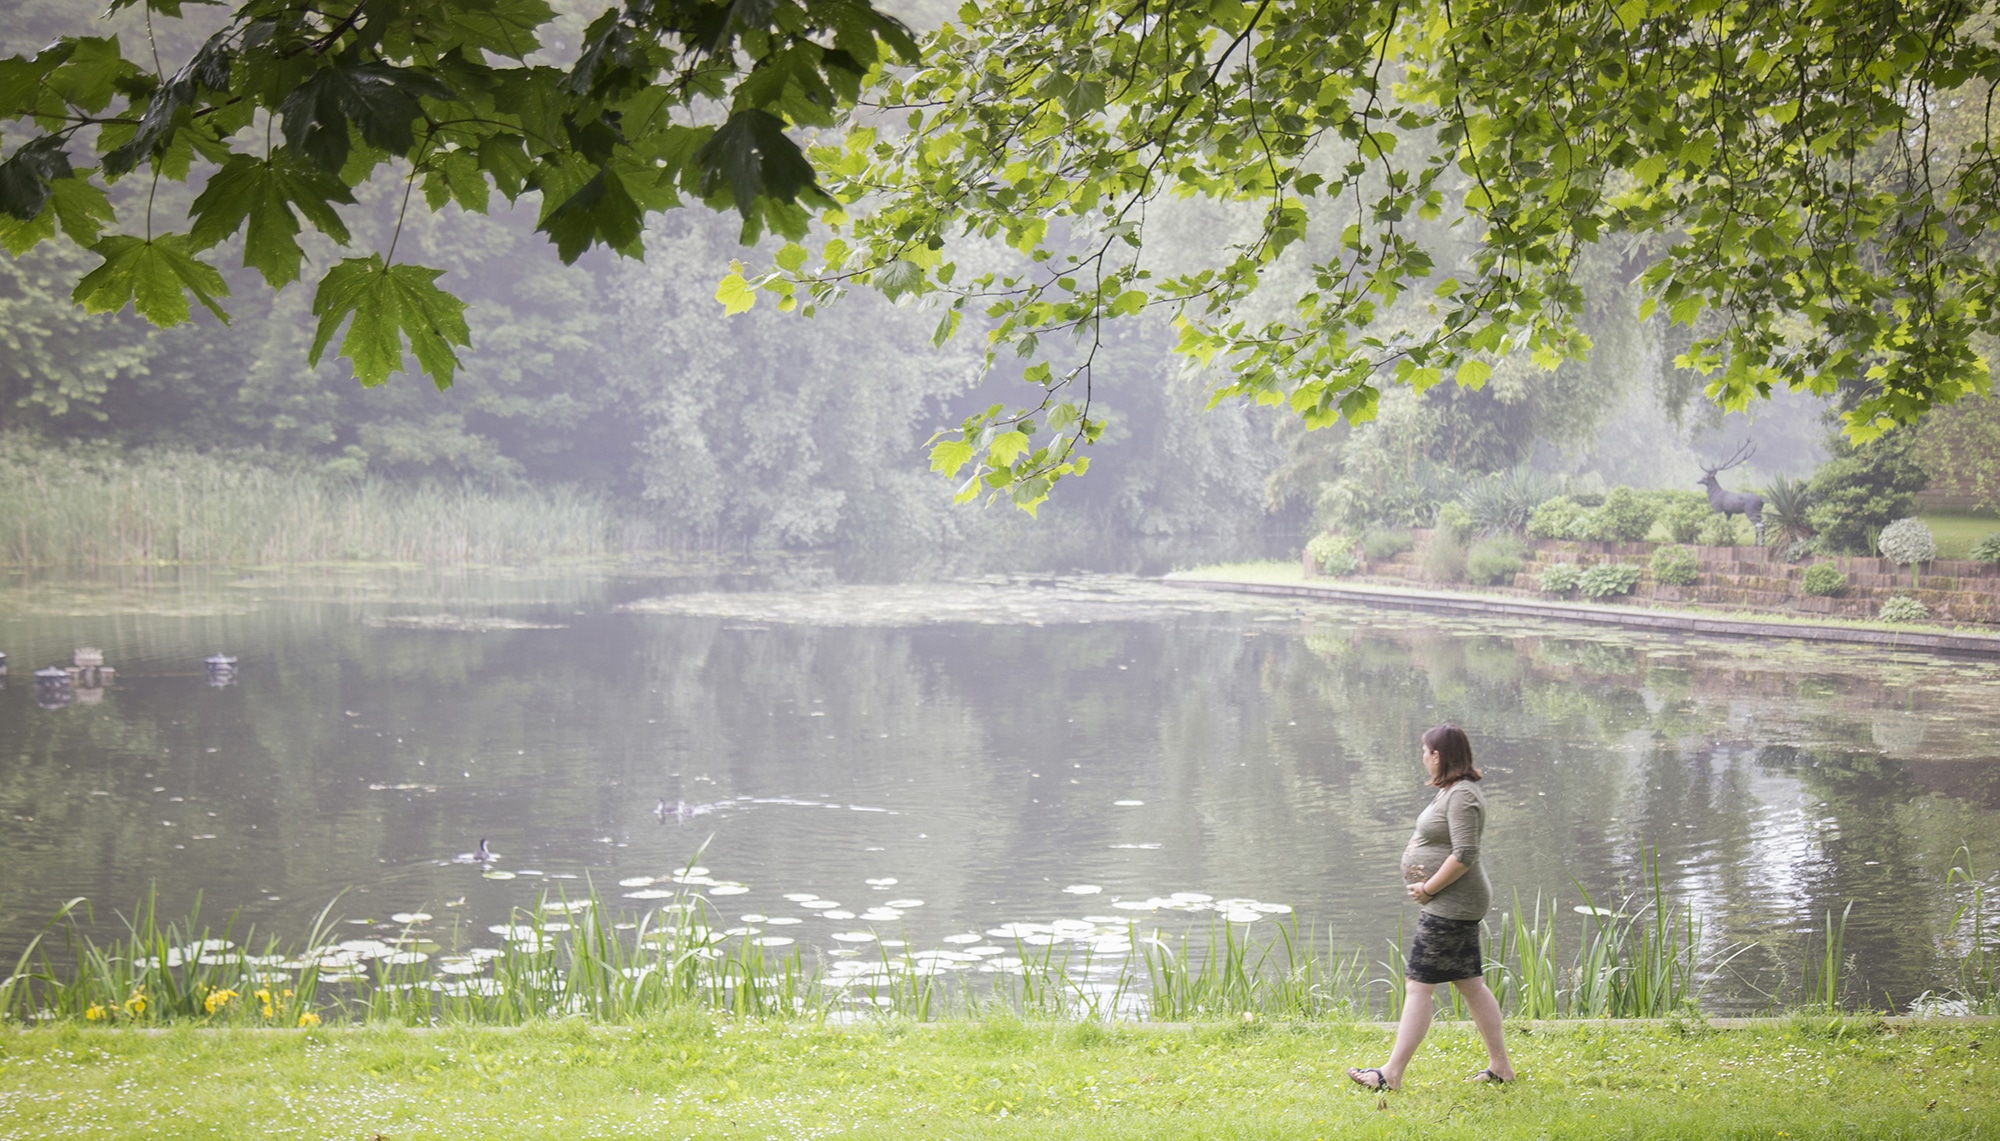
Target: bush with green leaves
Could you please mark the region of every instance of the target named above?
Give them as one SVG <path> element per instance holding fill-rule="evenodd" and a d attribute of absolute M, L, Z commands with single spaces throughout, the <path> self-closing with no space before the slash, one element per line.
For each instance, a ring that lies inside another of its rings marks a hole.
<path fill-rule="evenodd" d="M 1856 448 L 1837 434 L 1829 443 L 1836 456 L 1813 474 L 1809 486 L 1813 502 L 1805 514 L 1825 550 L 1831 553 L 1870 553 L 1870 537 L 1896 519 L 1911 515 L 1916 508 L 1916 493 L 1927 487 L 1932 477 L 1917 456 L 1917 432 L 1911 428 L 1896 429 Z"/>
<path fill-rule="evenodd" d="M 1815 539 L 1797 539 L 1783 546 L 1779 551 L 1779 558 L 1790 563 L 1799 563 L 1819 553 L 1818 545 Z"/>
<path fill-rule="evenodd" d="M 1467 567 L 1467 552 L 1465 546 L 1455 538 L 1450 530 L 1439 528 L 1432 532 L 1419 551 L 1417 561 L 1425 580 L 1433 582 L 1454 583 L 1464 580 Z"/>
<path fill-rule="evenodd" d="M 1927 607 L 1919 600 L 1903 595 L 1898 595 L 1885 600 L 1881 605 L 1877 615 L 1881 620 L 1891 622 L 1923 622 L 1930 618 Z"/>
<path fill-rule="evenodd" d="M 1635 565 L 1620 563 L 1604 563 L 1593 566 L 1582 572 L 1578 582 L 1578 591 L 1586 597 L 1597 599 L 1630 594 L 1642 577 L 1642 569 Z"/>
<path fill-rule="evenodd" d="M 1569 539 L 1572 528 L 1585 513 L 1585 509 L 1568 496 L 1557 496 L 1544 501 L 1535 507 L 1528 518 L 1526 529 L 1530 537 L 1548 539 Z"/>
<path fill-rule="evenodd" d="M 1657 521 L 1674 543 L 1693 543 L 1698 541 L 1702 526 L 1713 513 L 1705 496 L 1699 492 L 1674 490 L 1655 492 L 1659 506 Z"/>
<path fill-rule="evenodd" d="M 1508 536 L 1485 539 L 1473 545 L 1468 553 L 1466 566 L 1467 576 L 1472 582 L 1484 585 L 1510 585 L 1522 569 L 1526 548 L 1519 540 Z"/>
<path fill-rule="evenodd" d="M 1352 573 L 1358 568 L 1358 562 L 1352 552 L 1354 541 L 1348 536 L 1327 532 L 1323 532 L 1307 542 L 1305 550 L 1320 574 L 1334 576 L 1344 576 Z"/>
<path fill-rule="evenodd" d="M 1707 546 L 1737 546 L 1740 540 L 1740 532 L 1735 517 L 1712 512 L 1701 525 L 1697 538 L 1698 543 Z"/>
<path fill-rule="evenodd" d="M 1882 555 L 1901 565 L 1907 566 L 1928 562 L 1936 558 L 1937 550 L 1934 536 L 1927 525 L 1917 518 L 1910 517 L 1892 521 L 1880 533 L 1877 543 Z"/>
<path fill-rule="evenodd" d="M 1494 473 L 1471 482 L 1461 491 L 1458 500 L 1471 518 L 1476 533 L 1486 535 L 1518 535 L 1524 532 L 1535 507 L 1553 495 L 1554 488 L 1548 479 L 1523 467 Z"/>
<path fill-rule="evenodd" d="M 1371 561 L 1381 561 L 1391 559 L 1399 554 L 1412 550 L 1414 546 L 1414 536 L 1406 529 L 1371 530 L 1364 533 L 1362 540 L 1363 553 Z"/>
<path fill-rule="evenodd" d="M 1801 591 L 1807 595 L 1819 597 L 1831 597 L 1842 593 L 1847 587 L 1847 577 L 1831 563 L 1815 563 L 1804 570 L 1801 581 Z"/>
<path fill-rule="evenodd" d="M 1810 538 L 1813 530 L 1808 513 L 1812 505 L 1811 485 L 1805 480 L 1793 480 L 1781 476 L 1774 479 L 1763 491 L 1764 504 L 1762 519 L 1767 533 L 1774 535 L 1774 545 L 1782 545 Z"/>
<path fill-rule="evenodd" d="M 1653 553 L 1650 568 L 1655 582 L 1662 585 L 1681 586 L 1692 585 L 1698 581 L 1700 574 L 1700 564 L 1695 552 L 1684 546 L 1662 546 Z"/>
<path fill-rule="evenodd" d="M 1610 490 L 1599 507 L 1592 509 L 1574 530 L 1574 537 L 1613 542 L 1637 542 L 1646 540 L 1660 507 L 1651 498 L 1623 485 Z"/>
<path fill-rule="evenodd" d="M 1537 585 L 1540 592 L 1552 594 L 1567 594 L 1576 590 L 1582 582 L 1584 569 L 1576 564 L 1570 563 L 1557 563 L 1548 567 L 1539 578 Z"/>
<path fill-rule="evenodd" d="M 1974 561 L 1986 563 L 2000 563 L 2000 530 L 1988 534 L 1972 546 L 1969 557 Z"/>
<path fill-rule="evenodd" d="M 1448 535 L 1455 543 L 1461 546 L 1470 541 L 1475 529 L 1475 522 L 1465 507 L 1456 502 L 1447 502 L 1438 506 L 1434 519 L 1434 530 Z"/>

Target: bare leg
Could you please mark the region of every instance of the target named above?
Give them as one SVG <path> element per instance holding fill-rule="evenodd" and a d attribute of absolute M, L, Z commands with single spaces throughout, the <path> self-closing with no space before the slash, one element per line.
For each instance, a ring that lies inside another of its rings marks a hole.
<path fill-rule="evenodd" d="M 1503 1038 L 1502 1015 L 1496 999 L 1487 986 L 1483 977 L 1475 976 L 1453 983 L 1469 1011 L 1486 1047 L 1489 1070 L 1503 1081 L 1514 1081 L 1515 1073 L 1507 1054 Z"/>
<path fill-rule="evenodd" d="M 1380 1067 L 1382 1085 L 1391 1090 L 1401 1087 L 1406 1066 L 1425 1036 L 1434 1015 L 1433 994 L 1436 986 L 1405 979 L 1405 997 L 1401 1019 L 1390 1059 Z M 1363 1071 L 1349 1069 L 1350 1077 L 1364 1085 L 1371 1084 L 1374 1079 L 1361 1077 Z"/>

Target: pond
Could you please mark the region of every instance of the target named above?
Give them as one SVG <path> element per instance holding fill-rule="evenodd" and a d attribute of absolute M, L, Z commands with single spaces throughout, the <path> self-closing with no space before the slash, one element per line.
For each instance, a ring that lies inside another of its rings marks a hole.
<path fill-rule="evenodd" d="M 997 579 L 923 586 L 774 587 L 767 580 L 603 575 L 183 572 L 76 583 L 17 576 L 0 589 L 0 645 L 13 669 L 0 692 L 0 952 L 11 958 L 62 901 L 84 895 L 107 932 L 151 890 L 168 917 L 191 907 L 297 938 L 331 900 L 340 929 L 374 934 L 420 912 L 475 939 L 545 892 L 648 907 L 686 867 L 727 921 L 829 956 L 873 940 L 946 948 L 993 936 L 1233 921 L 1259 932 L 1295 923 L 1322 943 L 1386 961 L 1404 903 L 1396 859 L 1426 795 L 1415 744 L 1423 728 L 1448 719 L 1470 730 L 1492 808 L 1485 853 L 1497 900 L 1622 901 L 1655 852 L 1668 896 L 1695 908 L 1714 965 L 1703 1002 L 1714 1011 L 1763 1010 L 1797 984 L 1827 920 L 1849 905 L 1850 1000 L 1897 1007 L 1949 981 L 1950 868 L 2000 862 L 2000 664 L 1780 641 L 1709 640 L 1534 622 L 1430 616 L 1225 595 L 1130 578 Z M 69 662 L 76 647 L 99 647 L 116 680 L 39 702 L 33 669 Z M 219 652 L 238 659 L 234 676 L 211 676 L 203 660 Z"/>

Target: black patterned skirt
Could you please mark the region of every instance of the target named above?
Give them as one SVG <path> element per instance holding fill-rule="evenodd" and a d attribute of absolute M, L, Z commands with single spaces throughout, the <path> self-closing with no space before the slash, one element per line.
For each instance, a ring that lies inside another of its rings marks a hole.
<path fill-rule="evenodd" d="M 1483 975 L 1483 961 L 1479 946 L 1480 921 L 1453 919 L 1421 912 L 1408 955 L 1405 976 L 1412 981 L 1433 985 L 1459 981 Z"/>

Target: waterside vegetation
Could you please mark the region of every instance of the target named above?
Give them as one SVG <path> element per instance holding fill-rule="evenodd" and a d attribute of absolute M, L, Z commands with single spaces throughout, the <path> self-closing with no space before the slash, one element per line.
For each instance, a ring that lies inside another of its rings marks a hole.
<path fill-rule="evenodd" d="M 1000 1013 L 1012 1017 L 1175 1022 L 1216 1018 L 1350 1020 L 1401 1015 L 1402 931 L 1379 952 L 1332 947 L 1289 916 L 1267 923 L 1230 911 L 1164 929 L 1155 921 L 1010 924 L 949 948 L 921 949 L 870 930 L 839 935 L 837 949 L 811 957 L 798 939 L 726 920 L 696 886 L 652 890 L 644 911 L 622 910 L 593 890 L 576 899 L 549 897 L 480 933 L 421 911 L 390 916 L 394 930 L 340 939 L 330 903 L 301 942 L 203 922 L 199 905 L 182 921 L 164 921 L 149 898 L 125 922 L 125 934 L 105 941 L 88 934 L 89 905 L 73 900 L 32 940 L 0 987 L 0 1020 L 19 1024 L 80 1023 L 305 1027 L 326 1023 L 514 1025 L 552 1016 L 619 1022 L 689 1010 L 814 1021 L 890 1016 L 926 1021 Z M 1515 899 L 1487 929 L 1487 981 L 1508 1014 L 1529 1019 L 1697 1017 L 1704 999 L 1737 987 L 1729 965 L 1751 946 L 1708 939 L 1696 913 L 1671 901 L 1650 858 L 1641 885 L 1608 907 L 1578 888 L 1582 903 Z M 1917 1000 L 1920 1008 L 2000 1015 L 2000 935 L 1968 856 L 1951 871 L 1948 887 L 1965 897 L 1951 924 L 1955 982 Z M 1841 943 L 1847 916 L 1827 918 L 1798 966 L 1794 993 L 1763 995 L 1767 1008 L 1836 1013 L 1867 998 L 1849 992 Z M 661 883 L 705 878 L 684 872 Z"/>
<path fill-rule="evenodd" d="M 496 565 L 605 558 L 657 546 L 651 529 L 620 514 L 606 497 L 560 485 L 482 485 L 470 482 L 405 483 L 183 452 L 130 453 L 108 448 L 49 449 L 25 447 L 17 439 L 0 445 L 0 566 L 84 567 L 178 564 L 285 564 L 351 561 Z"/>

